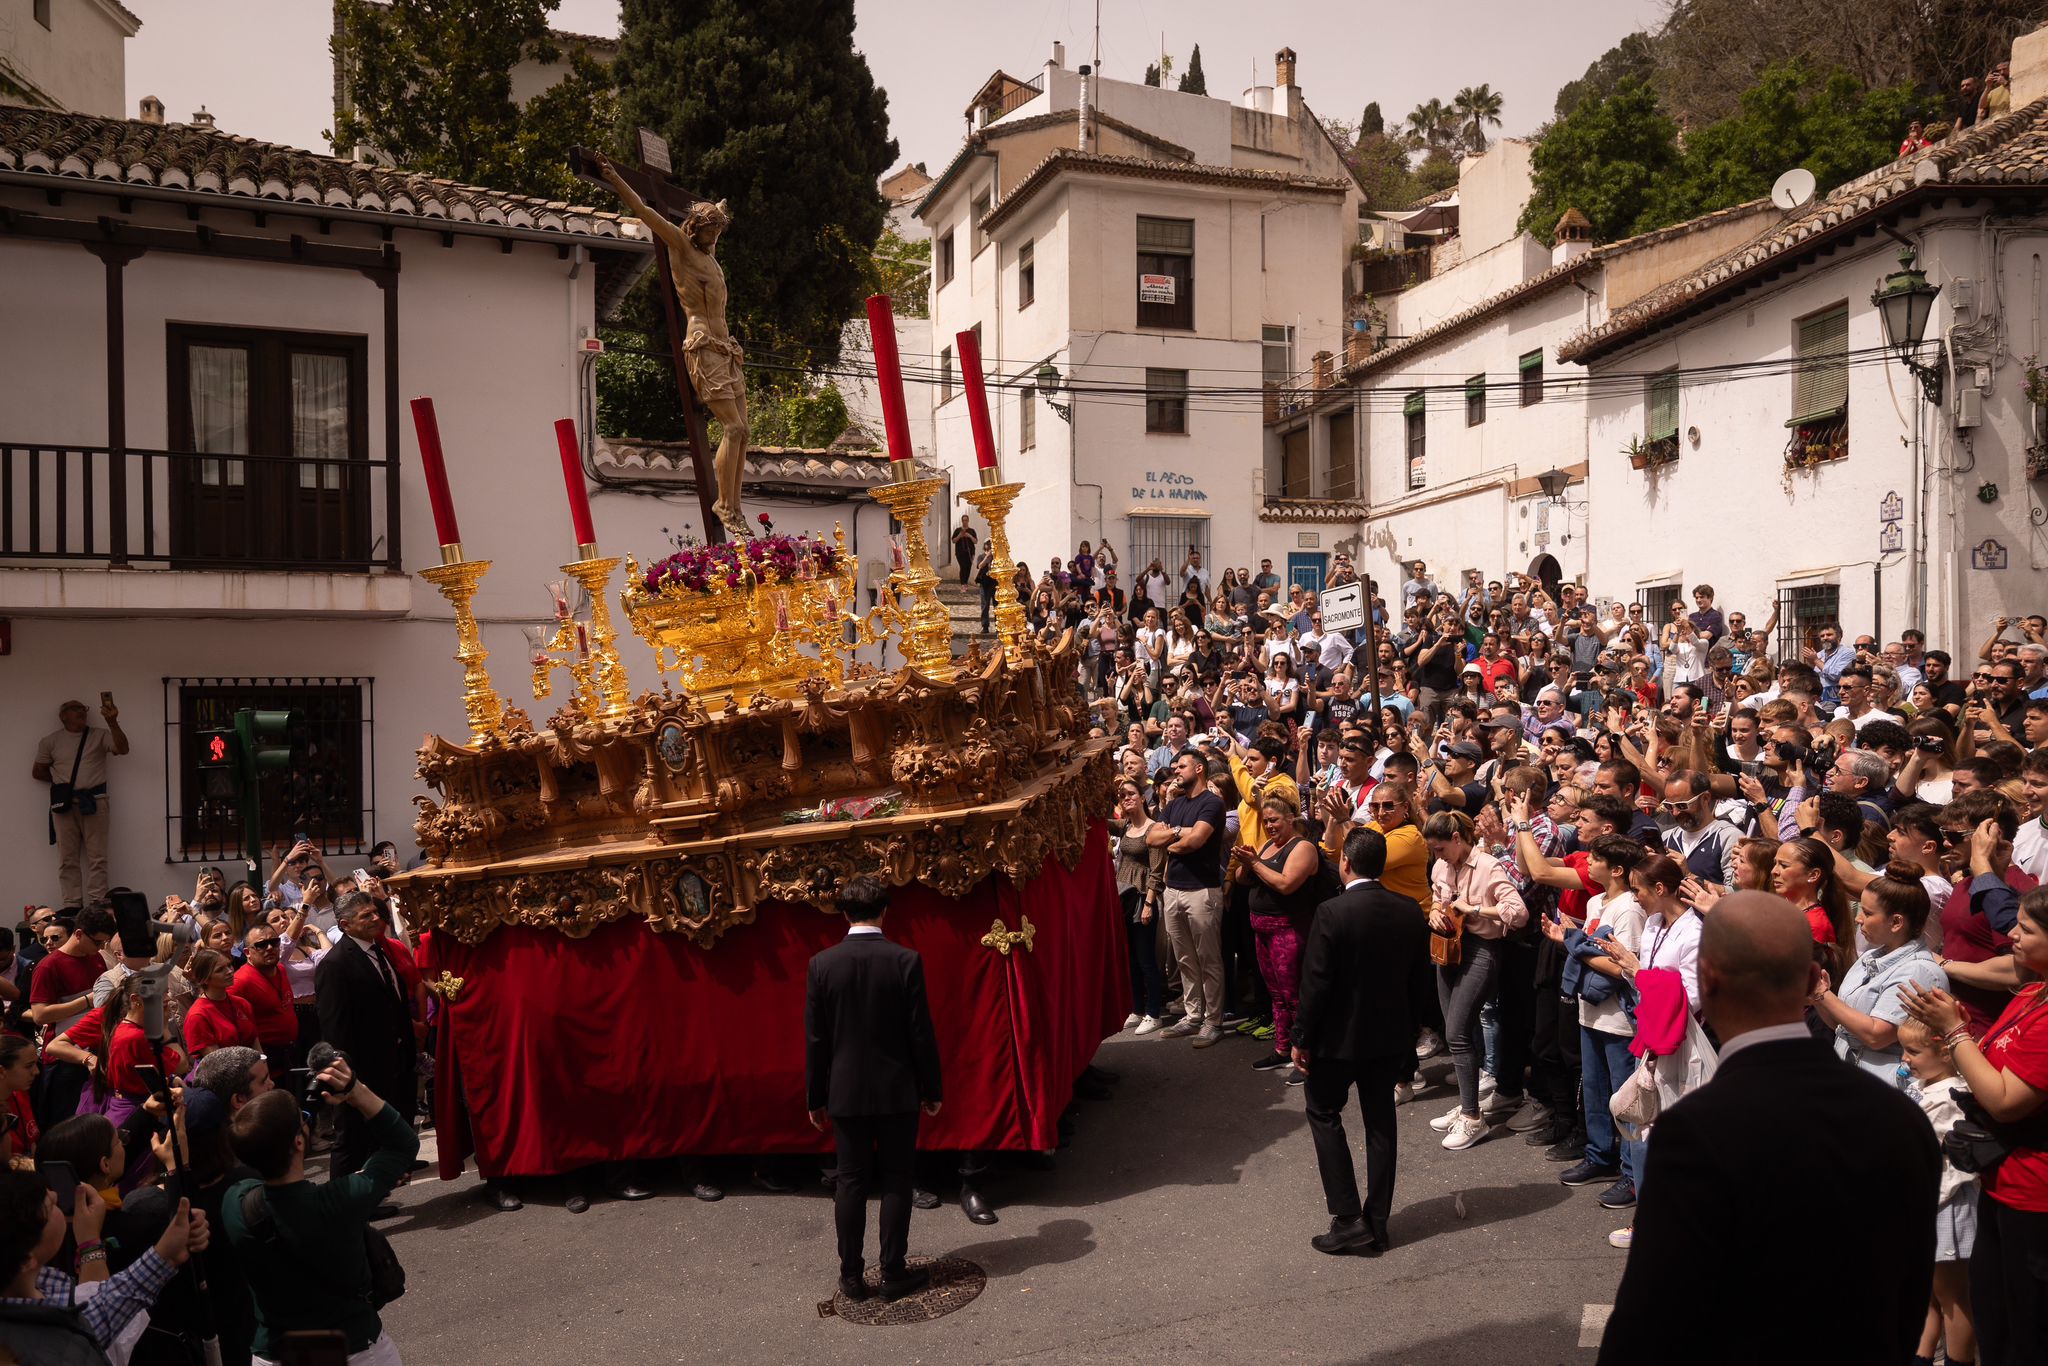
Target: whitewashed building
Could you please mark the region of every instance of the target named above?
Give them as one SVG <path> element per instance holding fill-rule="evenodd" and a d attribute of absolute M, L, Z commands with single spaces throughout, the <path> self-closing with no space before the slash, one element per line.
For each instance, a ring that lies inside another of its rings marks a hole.
<path fill-rule="evenodd" d="M 2048 464 L 2040 412 L 2026 397 L 2028 357 L 2042 355 L 2043 262 L 2048 257 L 2048 84 L 2025 39 L 2015 51 L 2015 98 L 2035 101 L 1916 157 L 1888 165 L 1786 214 L 1768 233 L 1609 316 L 1559 348 L 1560 360 L 1586 366 L 1595 390 L 1588 407 L 1590 582 L 1653 602 L 1705 578 L 1757 624 L 1781 604 L 1780 647 L 1789 650 L 1828 621 L 1887 640 L 1913 625 L 1966 660 L 1997 615 L 2040 611 L 2048 583 Z M 1909 244 L 1938 295 L 1918 358 L 1939 392 L 1931 392 L 1888 345 L 1872 295 L 1898 270 L 1901 247 Z"/>
<path fill-rule="evenodd" d="M 975 460 L 954 350 L 956 333 L 978 331 L 1006 475 L 1028 485 L 1012 516 L 1011 543 L 1035 572 L 1084 541 L 1114 544 L 1129 574 L 1155 554 L 1176 567 L 1194 545 L 1216 566 L 1284 556 L 1278 532 L 1261 522 L 1261 380 L 1288 375 L 1342 341 L 1347 253 L 1356 236 L 1360 192 L 1296 83 L 1293 52 L 1278 55 L 1275 86 L 1252 88 L 1240 104 L 1070 70 L 1060 47 L 1029 82 L 997 72 L 969 104 L 970 135 L 917 209 L 933 240 L 930 343 L 904 362 L 912 382 L 933 385 L 936 458 L 959 489 L 975 483 Z"/>
<path fill-rule="evenodd" d="M 229 862 L 239 841 L 233 812 L 194 771 L 194 732 L 246 704 L 301 710 L 301 764 L 264 802 L 267 839 L 313 834 L 340 869 L 378 837 L 411 851 L 414 752 L 424 733 L 465 734 L 449 604 L 412 571 L 439 562 L 407 399 L 435 398 L 467 554 L 494 562 L 476 604 L 498 693 L 544 719 L 562 700 L 533 701 L 526 628 L 550 613 L 545 586 L 575 554 L 552 422 L 577 416 L 599 540 L 608 553 L 655 559 L 671 550 L 665 531 L 700 522 L 690 469 L 673 449 L 592 440 L 592 339 L 600 314 L 649 264 L 644 232 L 613 214 L 464 186 L 174 123 L 0 105 L 0 597 L 0 727 L 18 754 L 12 782 L 0 783 L 0 822 L 16 832 L 21 896 L 54 891 L 55 852 L 41 845 L 46 792 L 26 771 L 62 700 L 112 693 L 134 749 L 111 766 L 113 881 L 157 891 L 184 884 L 198 862 Z M 845 528 L 865 563 L 887 564 L 887 512 L 860 495 L 885 475 L 867 452 L 770 452 L 750 456 L 747 512 L 770 511 L 780 532 Z M 621 645 L 636 690 L 658 686 L 650 650 L 628 633 Z"/>

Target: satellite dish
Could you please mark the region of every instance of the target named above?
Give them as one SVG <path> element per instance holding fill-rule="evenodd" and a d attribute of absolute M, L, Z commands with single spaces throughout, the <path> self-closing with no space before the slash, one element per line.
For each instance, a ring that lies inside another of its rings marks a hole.
<path fill-rule="evenodd" d="M 1771 200 L 1781 209 L 1789 212 L 1810 202 L 1815 193 L 1816 181 L 1812 173 L 1802 168 L 1794 168 L 1781 175 L 1772 187 Z"/>

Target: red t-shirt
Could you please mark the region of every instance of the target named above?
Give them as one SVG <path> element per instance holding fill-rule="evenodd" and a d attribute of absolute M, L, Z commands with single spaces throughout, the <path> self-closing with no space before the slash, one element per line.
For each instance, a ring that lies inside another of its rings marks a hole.
<path fill-rule="evenodd" d="M 1983 1055 L 1994 1067 L 2007 1070 L 2038 1091 L 2048 1091 L 2048 1005 L 2039 1005 L 2045 986 L 2039 983 L 2017 994 L 1984 1038 Z M 2015 1148 L 1993 1172 L 1980 1178 L 1985 1194 L 2011 1208 L 2038 1214 L 2048 1213 L 2048 1150 Z"/>
<path fill-rule="evenodd" d="M 1514 680 L 1516 673 L 1516 662 L 1510 658 L 1500 657 L 1490 660 L 1480 655 L 1471 662 L 1481 670 L 1482 679 L 1488 691 L 1494 691 L 1501 679 Z"/>
<path fill-rule="evenodd" d="M 1830 921 L 1826 909 L 1817 904 L 1805 908 L 1803 913 L 1809 924 L 1810 932 L 1814 942 L 1818 944 L 1831 945 L 1837 941 L 1835 931 Z"/>
<path fill-rule="evenodd" d="M 268 1047 L 293 1043 L 298 1039 L 299 1027 L 294 1004 L 294 992 L 281 966 L 267 976 L 252 964 L 246 963 L 237 970 L 229 993 L 245 1002 L 251 1010 L 257 1036 L 263 1046 Z"/>
<path fill-rule="evenodd" d="M 9 1099 L 10 1108 L 17 1118 L 12 1141 L 13 1151 L 16 1156 L 32 1156 L 40 1132 L 27 1094 L 23 1092 L 14 1092 Z"/>
<path fill-rule="evenodd" d="M 99 976 L 106 970 L 105 963 L 96 951 L 80 957 L 60 950 L 49 952 L 38 964 L 31 981 L 30 1004 L 55 1004 L 75 999 L 90 992 Z M 40 1032 L 45 1043 L 56 1033 L 58 1027 L 47 1025 Z"/>
<path fill-rule="evenodd" d="M 1588 873 L 1590 854 L 1584 850 L 1577 850 L 1567 854 L 1558 862 L 1575 872 L 1579 880 L 1579 889 L 1560 889 L 1559 912 L 1561 917 L 1583 923 L 1586 918 L 1590 896 L 1604 890 Z"/>
<path fill-rule="evenodd" d="M 60 1032 L 59 1036 L 74 1047 L 87 1052 L 93 1052 L 104 1037 L 103 1024 L 103 1009 L 95 1007 L 68 1023 Z"/>
<path fill-rule="evenodd" d="M 119 1093 L 136 1098 L 147 1098 L 149 1089 L 137 1071 L 138 1066 L 155 1066 L 156 1058 L 142 1025 L 125 1020 L 117 1025 L 108 1050 L 108 1083 Z M 190 1070 L 183 1051 L 174 1044 L 167 1043 L 164 1050 L 165 1079 L 182 1075 Z"/>
<path fill-rule="evenodd" d="M 213 1048 L 240 1045 L 254 1048 L 258 1044 L 253 1011 L 247 1002 L 230 993 L 219 1003 L 203 996 L 195 999 L 187 1011 L 184 1022 L 184 1033 L 187 1046 L 196 1058 Z"/>

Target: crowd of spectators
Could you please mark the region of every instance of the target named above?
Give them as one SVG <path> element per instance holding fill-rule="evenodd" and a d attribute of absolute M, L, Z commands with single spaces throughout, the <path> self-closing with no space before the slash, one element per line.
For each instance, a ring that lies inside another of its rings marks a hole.
<path fill-rule="evenodd" d="M 25 1362 L 186 1363 L 210 1340 L 225 1363 L 342 1359 L 385 1366 L 400 1359 L 376 1312 L 395 1292 L 395 1261 L 370 1221 L 396 1212 L 385 1198 L 420 1165 L 413 1118 L 423 1077 L 412 1059 L 432 1020 L 413 935 L 382 879 L 399 869 L 393 845 L 378 844 L 362 867 L 336 877 L 318 849 L 304 839 L 281 852 L 262 886 L 203 867 L 191 891 L 135 911 L 149 942 L 125 943 L 110 905 L 30 907 L 0 954 L 0 1271 L 0 1345 Z M 145 1001 L 161 986 L 160 1026 Z M 112 906 L 135 894 L 110 888 Z M 309 1158 L 325 1179 L 307 1180 Z"/>
<path fill-rule="evenodd" d="M 1438 992 L 1414 1021 L 1417 1065 L 1394 1098 L 1446 1106 L 1430 1123 L 1450 1151 L 1520 1137 L 1562 1180 L 1622 1214 L 1635 1208 L 1656 1126 L 1620 1122 L 1646 1084 L 1664 1109 L 1712 1078 L 1717 1045 L 1700 1016 L 1699 942 L 1716 903 L 1736 890 L 1772 891 L 1805 915 L 1820 976 L 1805 1021 L 1844 1061 L 1917 1100 L 1938 1135 L 1962 1123 L 1957 1074 L 1977 1093 L 2012 1149 L 1992 1170 L 1947 1169 L 1922 1359 L 1991 1362 L 2048 1360 L 2048 1021 L 2039 980 L 2048 955 L 2048 690 L 2048 619 L 2000 618 L 1957 659 L 1910 629 L 1893 639 L 1725 608 L 1707 583 L 1652 622 L 1640 604 L 1597 601 L 1577 586 L 1469 573 L 1446 591 L 1418 560 L 1395 592 L 1368 585 L 1374 631 L 1326 630 L 1317 594 L 1260 572 L 1149 564 L 1125 595 L 1097 552 L 1095 573 L 1039 585 L 1083 642 L 1081 673 L 1106 735 L 1121 736 L 1113 826 L 1131 953 L 1130 1032 L 1211 1047 L 1236 1034 L 1262 1041 L 1250 1066 L 1299 1086 L 1289 1049 L 1299 944 L 1330 884 L 1344 834 L 1363 823 L 1386 837 L 1384 887 L 1412 899 L 1432 931 Z M 1333 585 L 1356 577 L 1340 556 Z"/>

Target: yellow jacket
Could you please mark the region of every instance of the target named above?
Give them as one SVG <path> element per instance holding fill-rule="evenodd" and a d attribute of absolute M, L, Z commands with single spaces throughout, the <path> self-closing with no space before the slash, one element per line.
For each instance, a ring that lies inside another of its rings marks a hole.
<path fill-rule="evenodd" d="M 1241 796 L 1238 812 L 1240 821 L 1237 842 L 1257 851 L 1266 841 L 1266 833 L 1263 828 L 1258 799 L 1253 796 L 1254 780 L 1237 756 L 1231 754 L 1229 762 L 1233 779 Z M 1267 778 L 1263 795 L 1286 795 L 1298 808 L 1301 801 L 1298 785 L 1290 775 L 1277 770 Z"/>

